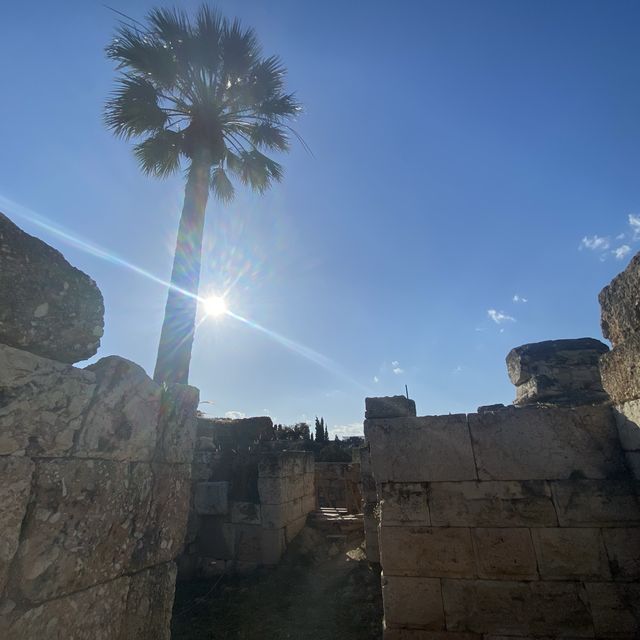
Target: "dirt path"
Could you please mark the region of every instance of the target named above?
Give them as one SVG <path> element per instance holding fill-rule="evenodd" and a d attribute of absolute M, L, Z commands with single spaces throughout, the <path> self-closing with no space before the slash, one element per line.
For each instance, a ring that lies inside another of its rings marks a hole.
<path fill-rule="evenodd" d="M 213 582 L 201 582 L 179 585 L 176 595 L 172 640 L 373 640 L 381 638 L 381 599 L 379 574 L 370 568 L 356 542 L 346 549 L 330 548 L 316 531 L 305 529 L 296 540 L 278 568 L 242 578 L 224 578 L 211 593 Z"/>

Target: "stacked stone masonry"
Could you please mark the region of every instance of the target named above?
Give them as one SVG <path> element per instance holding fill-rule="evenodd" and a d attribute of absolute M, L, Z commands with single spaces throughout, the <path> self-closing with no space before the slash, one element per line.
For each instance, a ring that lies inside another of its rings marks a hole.
<path fill-rule="evenodd" d="M 627 471 L 613 412 L 609 406 L 506 408 L 476 414 L 424 417 L 370 418 L 364 422 L 380 508 L 380 558 L 383 574 L 385 640 L 513 638 L 636 638 L 640 633 L 640 511 L 632 477 Z"/>
<path fill-rule="evenodd" d="M 315 503 L 313 454 L 302 451 L 269 451 L 270 439 L 273 435 L 273 426 L 270 418 L 248 418 L 239 420 L 198 419 L 196 451 L 194 455 L 189 526 L 184 551 L 179 561 L 179 579 L 186 579 L 251 571 L 259 566 L 277 564 L 288 545 L 304 526 L 309 512 L 313 511 Z"/>
<path fill-rule="evenodd" d="M 0 524 L 0 636 L 3 640 L 52 639 L 168 639 L 176 572 L 174 560 L 181 550 L 186 527 L 192 454 L 198 393 L 193 387 L 174 385 L 162 388 L 151 380 L 140 367 L 122 358 L 108 357 L 85 369 L 80 369 L 0 344 L 0 497 L 3 506 Z"/>
<path fill-rule="evenodd" d="M 361 472 L 360 463 L 354 462 L 350 463 L 344 462 L 315 462 L 315 471 L 316 504 L 320 508 L 344 508 L 350 513 L 361 513 L 362 499 L 360 486 L 361 482 Z"/>

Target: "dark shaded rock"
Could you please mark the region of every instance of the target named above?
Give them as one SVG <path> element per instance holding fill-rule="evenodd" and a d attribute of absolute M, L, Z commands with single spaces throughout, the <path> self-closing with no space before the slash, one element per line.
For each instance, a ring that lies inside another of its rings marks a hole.
<path fill-rule="evenodd" d="M 506 359 L 509 378 L 516 387 L 516 398 L 514 403 L 520 405 L 538 403 L 573 405 L 601 403 L 607 401 L 608 397 L 602 386 L 599 367 L 599 358 L 609 351 L 608 347 L 600 341 L 590 338 L 576 339 L 555 340 L 523 345 L 511 350 Z"/>
<path fill-rule="evenodd" d="M 97 352 L 103 332 L 104 320 L 104 308 L 102 295 L 95 282 L 84 273 L 70 265 L 60 253 L 39 239 L 25 233 L 4 215 L 0 213 L 0 342 L 48 358 L 67 363 L 72 363 L 89 358 Z"/>
<path fill-rule="evenodd" d="M 601 324 L 603 336 L 611 341 L 614 347 L 640 331 L 640 252 L 632 258 L 626 269 L 613 279 L 610 284 L 603 288 L 599 295 L 599 300 L 601 307 Z"/>
<path fill-rule="evenodd" d="M 383 418 L 410 417 L 416 417 L 416 408 L 415 401 L 401 395 L 396 396 L 365 398 L 365 405 L 366 408 L 365 415 L 366 419 Z"/>
<path fill-rule="evenodd" d="M 640 398 L 640 334 L 636 334 L 602 356 L 600 364 L 603 386 L 613 402 L 620 403 Z"/>

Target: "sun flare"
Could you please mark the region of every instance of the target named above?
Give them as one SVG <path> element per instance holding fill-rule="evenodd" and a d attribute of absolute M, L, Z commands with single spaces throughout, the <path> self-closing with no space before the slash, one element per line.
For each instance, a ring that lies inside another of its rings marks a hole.
<path fill-rule="evenodd" d="M 203 305 L 204 311 L 207 316 L 216 317 L 220 317 L 224 315 L 228 312 L 228 308 L 225 300 L 223 297 L 214 295 L 209 297 L 204 300 Z"/>

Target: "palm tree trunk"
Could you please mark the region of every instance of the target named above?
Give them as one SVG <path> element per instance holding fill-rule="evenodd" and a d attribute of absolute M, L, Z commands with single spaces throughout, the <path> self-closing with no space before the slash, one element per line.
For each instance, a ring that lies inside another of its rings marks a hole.
<path fill-rule="evenodd" d="M 197 308 L 205 212 L 209 191 L 210 162 L 205 158 L 201 157 L 193 160 L 189 170 L 182 213 L 179 225 L 171 279 L 172 288 L 169 288 L 154 375 L 154 381 L 159 382 L 187 384 L 195 326 Z"/>

